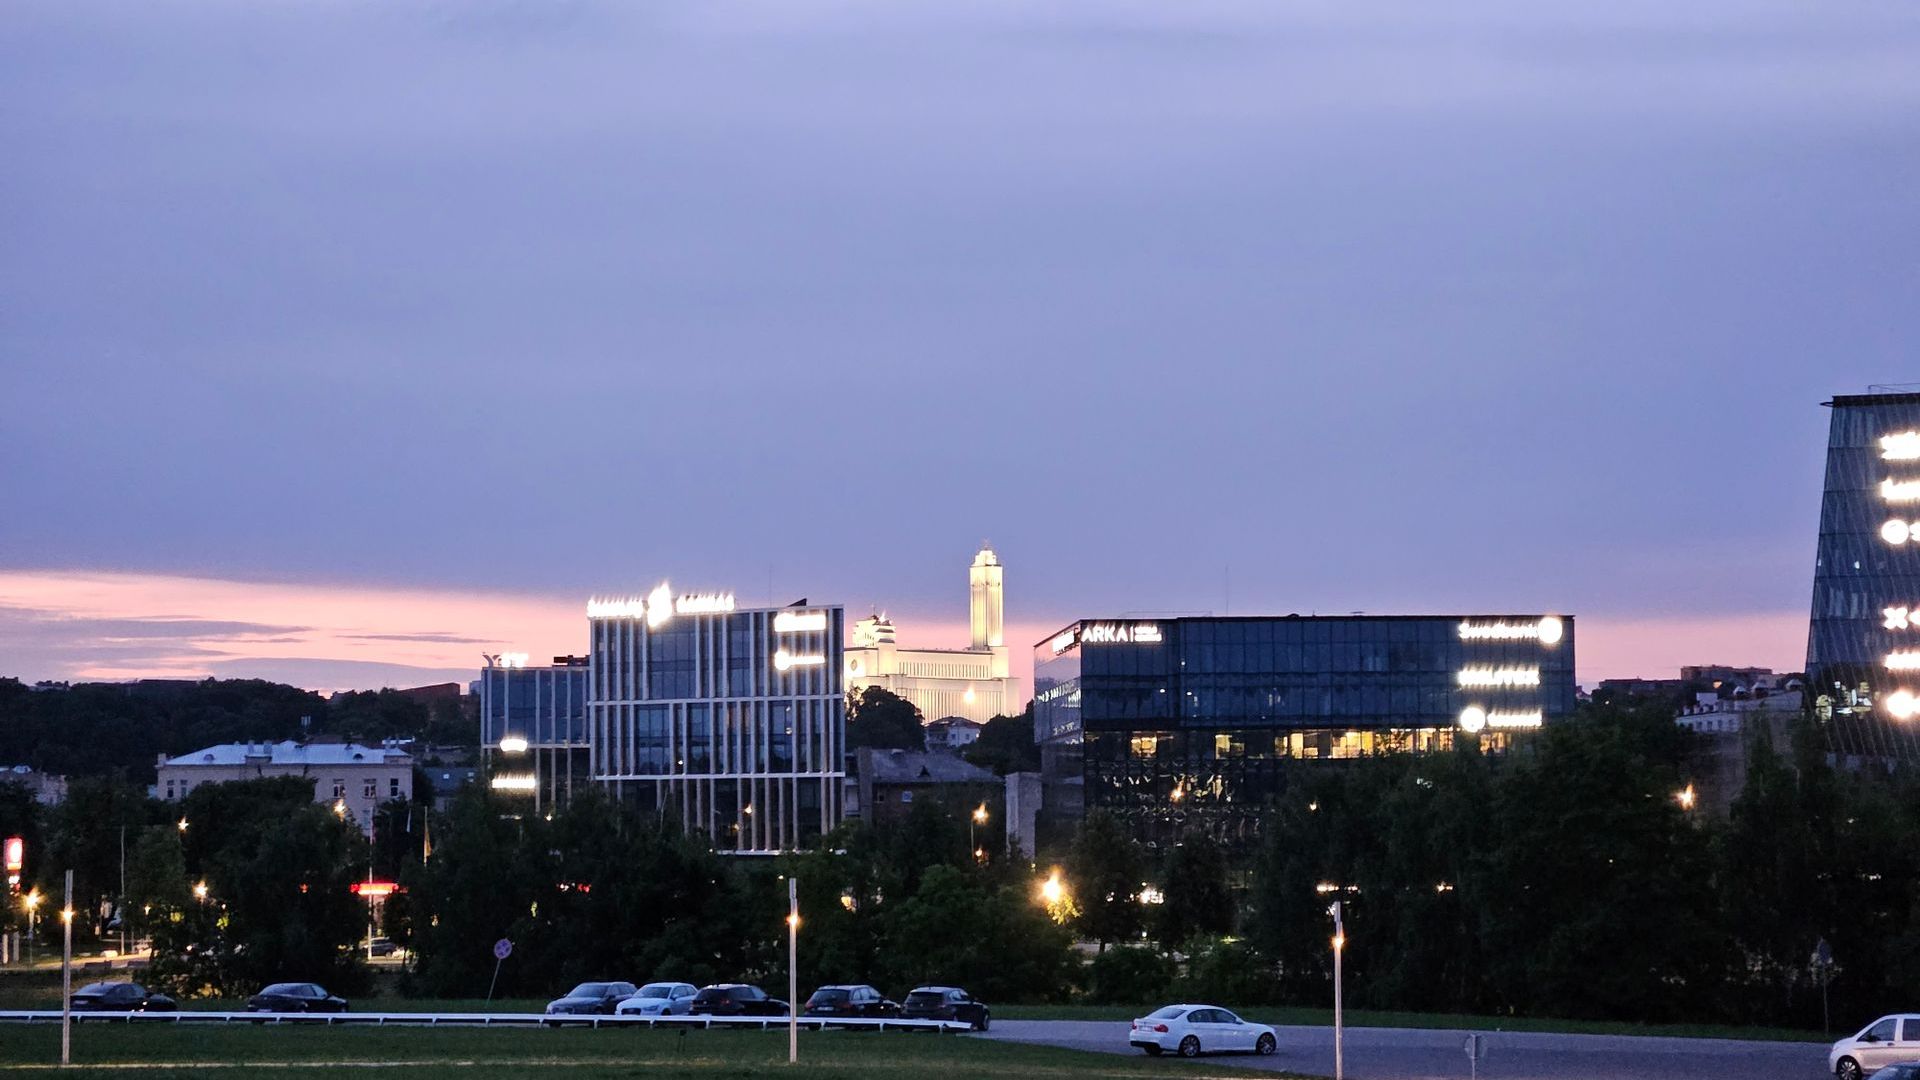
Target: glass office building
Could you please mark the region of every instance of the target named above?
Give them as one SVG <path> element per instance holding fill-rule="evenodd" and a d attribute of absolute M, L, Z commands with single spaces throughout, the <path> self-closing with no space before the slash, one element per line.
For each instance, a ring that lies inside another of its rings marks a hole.
<path fill-rule="evenodd" d="M 674 595 L 665 585 L 648 596 L 593 601 L 589 606 L 591 641 L 588 722 L 593 774 L 620 800 L 671 815 L 709 837 L 717 850 L 743 854 L 769 854 L 805 847 L 841 823 L 845 728 L 843 610 L 835 605 L 736 610 L 731 594 Z"/>
<path fill-rule="evenodd" d="M 478 682 L 483 763 L 496 791 L 527 797 L 533 812 L 543 812 L 570 799 L 576 786 L 590 781 L 590 752 L 586 722 L 589 670 L 587 657 L 555 656 L 552 666 L 527 666 L 525 654 L 488 654 Z"/>
<path fill-rule="evenodd" d="M 1833 750 L 1847 756 L 1907 758 L 1920 753 L 1913 728 L 1920 720 L 1920 460 L 1920 392 L 1837 396 L 1825 404 L 1832 409 L 1813 588 L 1807 659 L 1807 690 Z"/>
<path fill-rule="evenodd" d="M 1086 805 L 1116 814 L 1143 840 L 1160 841 L 1196 829 L 1232 843 L 1253 838 L 1264 807 L 1283 793 L 1294 764 L 1445 749 L 1464 736 L 1483 748 L 1501 748 L 1515 737 L 1571 712 L 1575 701 L 1573 619 L 1539 614 L 1478 616 L 1189 618 L 1078 621 L 1035 647 L 1035 741 L 1081 744 Z"/>

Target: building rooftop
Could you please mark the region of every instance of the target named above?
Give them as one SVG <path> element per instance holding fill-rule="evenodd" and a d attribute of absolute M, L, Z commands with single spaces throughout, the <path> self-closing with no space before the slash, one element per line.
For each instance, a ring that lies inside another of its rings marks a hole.
<path fill-rule="evenodd" d="M 394 746 L 367 746 L 351 743 L 303 743 L 287 740 L 274 743 L 238 743 L 220 744 L 166 759 L 162 763 L 171 766 L 234 766 L 257 762 L 275 765 L 317 765 L 398 763 L 410 759 L 407 749 Z"/>
<path fill-rule="evenodd" d="M 874 783 L 908 784 L 917 783 L 998 783 L 999 779 L 992 771 L 975 766 L 954 755 L 919 751 L 873 749 L 870 754 L 861 754 L 863 768 L 871 764 L 867 779 Z"/>

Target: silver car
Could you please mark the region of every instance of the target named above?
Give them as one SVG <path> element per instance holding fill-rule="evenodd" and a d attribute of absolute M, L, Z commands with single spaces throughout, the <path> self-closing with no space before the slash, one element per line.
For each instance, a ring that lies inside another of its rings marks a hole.
<path fill-rule="evenodd" d="M 661 982 L 647 984 L 639 988 L 636 994 L 620 1002 L 615 1010 L 618 1015 L 670 1016 L 688 1014 L 693 1000 L 699 989 L 689 983 Z"/>
<path fill-rule="evenodd" d="M 1829 1065 L 1838 1080 L 1860 1080 L 1890 1065 L 1920 1062 L 1920 1014 L 1896 1014 L 1877 1019 L 1857 1033 L 1834 1043 L 1829 1053 Z"/>

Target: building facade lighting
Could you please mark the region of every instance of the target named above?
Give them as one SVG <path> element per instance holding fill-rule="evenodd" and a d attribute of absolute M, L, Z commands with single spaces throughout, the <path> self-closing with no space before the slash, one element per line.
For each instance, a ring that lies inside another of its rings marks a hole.
<path fill-rule="evenodd" d="M 1541 673 L 1538 667 L 1476 667 L 1459 670 L 1456 677 L 1457 684 L 1462 687 L 1536 687 L 1540 685 Z"/>
<path fill-rule="evenodd" d="M 773 632 L 778 634 L 825 632 L 828 626 L 828 615 L 822 611 L 799 612 L 783 611 L 776 614 L 773 620 Z"/>
<path fill-rule="evenodd" d="M 537 780 L 533 774 L 498 774 L 490 779 L 490 787 L 496 791 L 520 793 L 530 793 L 536 790 Z"/>

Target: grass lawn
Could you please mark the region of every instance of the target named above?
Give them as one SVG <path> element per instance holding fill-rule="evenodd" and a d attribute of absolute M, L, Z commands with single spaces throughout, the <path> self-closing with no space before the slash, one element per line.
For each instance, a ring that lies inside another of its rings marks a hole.
<path fill-rule="evenodd" d="M 204 1080 L 210 1075 L 264 1075 L 291 1080 L 338 1076 L 341 1068 L 379 1066 L 403 1069 L 408 1079 L 537 1075 L 594 1080 L 617 1077 L 708 1078 L 779 1074 L 805 1078 L 931 1076 L 946 1080 L 1005 1080 L 1009 1078 L 1165 1077 L 1171 1065 L 1184 1080 L 1218 1077 L 1240 1080 L 1248 1075 L 1227 1064 L 1172 1062 L 991 1041 L 963 1036 L 844 1032 L 801 1033 L 801 1067 L 788 1069 L 786 1033 L 753 1031 L 547 1030 L 197 1026 L 98 1024 L 75 1028 L 73 1059 L 81 1073 Z M 58 1061 L 58 1025 L 0 1027 L 0 1073 Z"/>
<path fill-rule="evenodd" d="M 1704 1024 L 1644 1024 L 1616 1021 L 1592 1021 L 1348 1009 L 1344 1019 L 1348 1027 L 1374 1027 L 1622 1035 L 1713 1038 L 1771 1041 L 1831 1042 L 1836 1036 L 1794 1029 Z M 1168 1002 L 1131 1006 L 1058 1005 L 994 1006 L 994 1018 L 1009 1020 L 1042 1019 L 1123 1021 L 1142 1016 Z M 1331 1026 L 1332 1009 L 1257 1006 L 1237 1011 L 1247 1019 L 1273 1025 Z"/>

